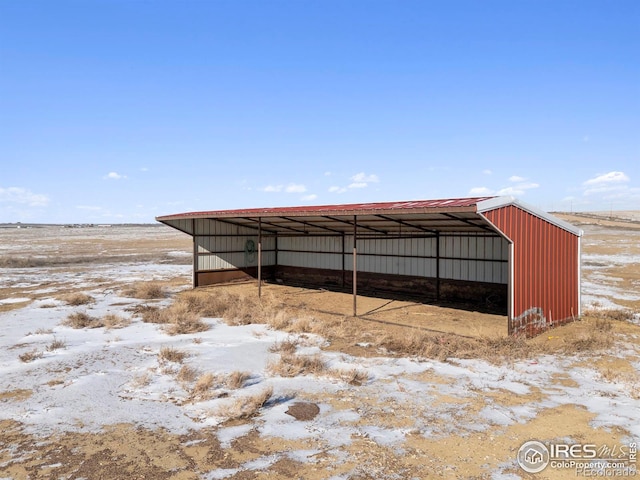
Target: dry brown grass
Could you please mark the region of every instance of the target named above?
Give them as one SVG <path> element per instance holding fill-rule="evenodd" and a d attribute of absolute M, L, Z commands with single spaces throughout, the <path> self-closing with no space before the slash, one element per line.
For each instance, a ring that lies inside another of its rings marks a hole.
<path fill-rule="evenodd" d="M 102 316 L 102 323 L 106 329 L 118 329 L 126 327 L 131 324 L 131 320 L 116 314 L 110 313 Z"/>
<path fill-rule="evenodd" d="M 243 387 L 246 381 L 251 378 L 251 373 L 244 371 L 234 371 L 227 375 L 224 382 L 227 387 L 231 389 L 238 389 Z"/>
<path fill-rule="evenodd" d="M 177 373 L 176 378 L 179 382 L 184 383 L 192 383 L 197 379 L 200 374 L 200 372 L 195 368 L 187 365 L 183 365 Z"/>
<path fill-rule="evenodd" d="M 273 387 L 265 387 L 264 389 L 252 395 L 246 395 L 235 398 L 222 406 L 217 410 L 216 414 L 229 420 L 244 419 L 254 416 L 269 401 L 273 394 Z"/>
<path fill-rule="evenodd" d="M 131 382 L 131 385 L 135 388 L 142 388 L 150 384 L 152 380 L 151 376 L 148 372 L 144 372 L 144 373 L 136 375 Z"/>
<path fill-rule="evenodd" d="M 217 382 L 217 377 L 211 373 L 207 372 L 199 377 L 192 388 L 189 396 L 191 401 L 206 400 L 212 398 L 212 390 Z"/>
<path fill-rule="evenodd" d="M 158 282 L 137 282 L 122 289 L 122 294 L 127 297 L 142 299 L 159 299 L 167 297 L 167 292 L 165 286 Z"/>
<path fill-rule="evenodd" d="M 43 357 L 43 353 L 35 349 L 32 350 L 21 354 L 18 357 L 22 362 L 27 363 L 31 362 L 35 360 Z"/>
<path fill-rule="evenodd" d="M 285 377 L 294 377 L 300 375 L 305 375 L 309 374 L 318 375 L 326 372 L 326 366 L 319 355 L 296 355 L 282 354 L 278 360 L 268 363 L 267 370 L 270 374 Z"/>
<path fill-rule="evenodd" d="M 170 320 L 172 321 L 165 326 L 165 332 L 170 335 L 191 334 L 205 331 L 209 329 L 209 325 L 200 319 L 197 315 L 189 313 L 176 314 L 177 315 Z"/>
<path fill-rule="evenodd" d="M 270 352 L 275 353 L 279 353 L 287 355 L 293 355 L 297 351 L 297 347 L 299 343 L 298 339 L 292 338 L 287 339 L 282 341 L 275 342 L 269 349 Z"/>
<path fill-rule="evenodd" d="M 67 305 L 76 306 L 86 305 L 95 302 L 94 297 L 85 293 L 79 292 L 74 292 L 72 293 L 66 294 L 57 298 L 67 304 Z"/>
<path fill-rule="evenodd" d="M 51 352 L 52 351 L 66 347 L 66 343 L 62 340 L 59 340 L 55 338 L 47 345 L 46 349 Z"/>
<path fill-rule="evenodd" d="M 209 329 L 209 325 L 202 320 L 201 315 L 197 308 L 193 308 L 192 302 L 181 300 L 184 296 L 180 296 L 173 304 L 165 308 L 161 308 L 145 305 L 134 309 L 134 314 L 141 315 L 143 322 L 147 323 L 164 324 L 166 332 L 170 335 L 186 334 L 202 332 Z"/>
<path fill-rule="evenodd" d="M 360 386 L 367 382 L 369 378 L 368 374 L 364 371 L 356 368 L 350 369 L 341 369 L 331 370 L 330 374 L 350 385 L 356 386 Z"/>
<path fill-rule="evenodd" d="M 172 347 L 162 347 L 159 352 L 158 357 L 161 362 L 167 362 L 182 363 L 184 359 L 188 356 L 187 352 L 182 351 Z"/>
<path fill-rule="evenodd" d="M 595 309 L 588 309 L 583 312 L 583 317 L 588 318 L 593 318 L 597 320 L 604 321 L 629 321 L 633 319 L 634 313 L 632 310 L 620 308 L 610 309 L 599 308 Z"/>
<path fill-rule="evenodd" d="M 86 328 L 98 328 L 104 326 L 102 320 L 95 317 L 91 316 L 84 312 L 75 312 L 68 315 L 66 319 L 61 324 L 73 328 L 77 329 Z"/>

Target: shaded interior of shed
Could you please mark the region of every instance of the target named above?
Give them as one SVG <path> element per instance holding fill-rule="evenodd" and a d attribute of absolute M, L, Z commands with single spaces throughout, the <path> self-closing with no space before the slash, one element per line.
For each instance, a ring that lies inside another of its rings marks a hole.
<path fill-rule="evenodd" d="M 349 292 L 354 293 L 354 315 L 357 311 L 356 298 L 358 294 L 392 298 L 408 298 L 416 301 L 455 305 L 460 308 L 507 315 L 509 264 L 509 243 L 475 208 L 450 208 L 442 211 L 394 211 L 381 213 L 341 212 L 307 214 L 299 211 L 281 212 L 265 212 L 259 215 L 226 215 L 222 212 L 209 217 L 203 215 L 192 218 L 161 218 L 162 222 L 194 236 L 194 287 L 250 279 L 271 282 Z"/>

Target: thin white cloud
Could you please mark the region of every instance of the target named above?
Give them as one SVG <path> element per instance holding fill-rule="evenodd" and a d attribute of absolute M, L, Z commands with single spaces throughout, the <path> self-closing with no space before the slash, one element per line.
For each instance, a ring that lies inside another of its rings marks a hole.
<path fill-rule="evenodd" d="M 474 196 L 488 196 L 492 195 L 505 196 L 524 196 L 528 190 L 539 188 L 540 184 L 533 182 L 527 182 L 524 178 L 517 176 L 512 176 L 508 180 L 517 184 L 503 187 L 497 190 L 494 190 L 488 187 L 483 186 L 479 187 L 474 187 L 470 189 L 468 194 Z"/>
<path fill-rule="evenodd" d="M 324 174 L 324 176 L 331 176 L 332 174 L 332 172 L 330 171 L 325 171 Z"/>
<path fill-rule="evenodd" d="M 497 195 L 514 196 L 520 196 L 525 195 L 526 191 L 532 189 L 539 188 L 539 184 L 531 182 L 525 183 L 524 182 L 516 185 L 504 188 L 497 191 Z"/>
<path fill-rule="evenodd" d="M 486 169 L 481 172 L 486 175 L 491 175 L 493 173 L 492 170 L 488 169 Z"/>
<path fill-rule="evenodd" d="M 377 175 L 373 174 L 366 174 L 363 172 L 361 172 L 351 177 L 351 179 L 354 183 L 355 184 L 366 183 L 364 184 L 373 183 L 378 183 L 379 179 Z M 355 187 L 358 188 L 360 187 Z"/>
<path fill-rule="evenodd" d="M 110 180 L 115 180 L 126 179 L 127 177 L 116 172 L 110 172 L 102 178 Z"/>
<path fill-rule="evenodd" d="M 596 176 L 583 182 L 583 194 L 586 196 L 603 195 L 603 199 L 610 200 L 613 198 L 621 198 L 633 192 L 634 189 L 630 189 L 627 184 L 631 180 L 624 172 L 616 171 L 612 171 L 607 173 Z"/>
<path fill-rule="evenodd" d="M 312 201 L 316 199 L 317 199 L 318 195 L 314 194 L 308 194 L 310 195 L 306 195 L 301 198 L 304 201 Z"/>
<path fill-rule="evenodd" d="M 368 187 L 372 183 L 379 183 L 379 177 L 375 174 L 366 174 L 365 172 L 361 172 L 354 175 L 350 178 L 351 182 L 345 187 L 337 186 L 333 186 L 329 187 L 328 191 L 332 193 L 343 193 L 350 189 L 360 189 Z"/>
<path fill-rule="evenodd" d="M 277 193 L 281 192 L 290 193 L 303 193 L 307 191 L 306 185 L 302 184 L 290 183 L 287 185 L 268 185 L 260 190 L 270 193 Z"/>
<path fill-rule="evenodd" d="M 35 207 L 43 207 L 48 205 L 50 201 L 49 197 L 47 195 L 34 193 L 27 189 L 19 187 L 12 187 L 4 188 L 0 187 L 0 202 L 6 202 L 24 204 Z"/>
<path fill-rule="evenodd" d="M 623 172 L 616 171 L 612 171 L 605 174 L 602 174 L 595 177 L 584 182 L 583 185 L 588 186 L 594 185 L 598 185 L 627 182 L 631 179 Z"/>
<path fill-rule="evenodd" d="M 287 193 L 303 193 L 307 191 L 306 186 L 302 184 L 297 184 L 291 183 L 286 186 L 285 191 Z"/>
<path fill-rule="evenodd" d="M 149 171 L 149 168 L 145 167 L 141 167 L 140 170 L 140 171 L 145 172 Z"/>
<path fill-rule="evenodd" d="M 493 195 L 493 191 L 490 189 L 486 187 L 475 187 L 471 189 L 470 189 L 468 194 L 471 195 L 476 196 Z"/>

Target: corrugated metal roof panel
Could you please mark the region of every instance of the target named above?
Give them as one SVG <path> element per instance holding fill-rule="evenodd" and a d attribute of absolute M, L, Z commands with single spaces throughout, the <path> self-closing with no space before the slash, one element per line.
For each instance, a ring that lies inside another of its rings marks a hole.
<path fill-rule="evenodd" d="M 214 218 L 260 216 L 296 216 L 305 215 L 309 216 L 338 215 L 349 215 L 354 213 L 363 214 L 377 212 L 406 212 L 418 210 L 429 210 L 473 208 L 480 202 L 488 200 L 495 197 L 472 197 L 466 198 L 388 202 L 331 205 L 282 207 L 272 207 L 226 210 L 188 212 L 157 217 L 158 221 L 181 218 L 199 218 L 210 217 Z"/>

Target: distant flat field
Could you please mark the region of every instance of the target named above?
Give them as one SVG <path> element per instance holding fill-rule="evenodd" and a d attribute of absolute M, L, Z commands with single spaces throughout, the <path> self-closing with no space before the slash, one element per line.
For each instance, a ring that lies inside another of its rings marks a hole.
<path fill-rule="evenodd" d="M 607 218 L 558 214 L 584 229 L 582 256 L 584 319 L 527 341 L 506 338 L 506 317 L 413 302 L 358 296 L 359 319 L 350 317 L 353 298 L 348 294 L 267 284 L 259 301 L 256 282 L 191 289 L 191 237 L 164 226 L 0 228 L 0 478 L 175 479 L 278 479 L 533 478 L 516 463 L 517 451 L 525 441 L 589 443 L 616 450 L 626 463 L 629 443 L 640 440 L 640 229 L 635 222 L 640 212 L 615 212 Z M 548 466 L 540 478 L 575 478 L 576 471 Z"/>

